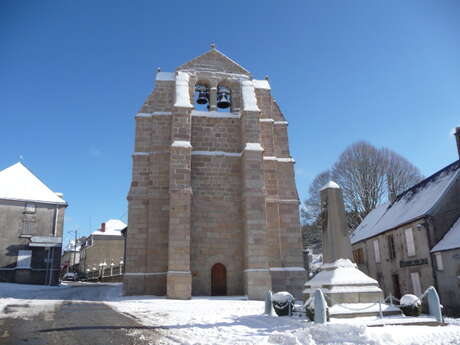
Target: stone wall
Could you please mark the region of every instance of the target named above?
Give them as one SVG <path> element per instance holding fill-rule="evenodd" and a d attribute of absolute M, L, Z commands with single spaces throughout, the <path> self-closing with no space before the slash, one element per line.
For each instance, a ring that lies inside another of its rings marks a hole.
<path fill-rule="evenodd" d="M 40 203 L 33 203 L 35 206 L 35 212 L 30 214 L 24 213 L 26 201 L 0 200 L 0 232 L 2 235 L 0 238 L 0 281 L 4 281 L 24 283 L 47 284 L 49 283 L 48 269 L 49 267 L 45 260 L 48 256 L 49 249 L 41 247 L 29 247 L 30 240 L 29 236 L 53 236 L 62 237 L 65 206 L 58 206 L 58 217 L 55 229 L 55 223 L 56 205 Z M 32 250 L 31 269 L 16 271 L 15 269 L 17 260 L 18 250 Z M 60 262 L 61 246 L 51 249 L 52 269 L 53 269 L 52 278 L 52 283 L 57 283 L 59 274 Z M 24 227 L 24 222 L 30 222 L 29 232 L 25 232 Z"/>
<path fill-rule="evenodd" d="M 195 83 L 204 83 L 210 87 L 211 97 L 215 97 L 218 84 L 231 88 L 233 102 L 231 114 L 215 112 L 215 99 L 210 100 L 210 113 L 175 106 L 175 81 L 159 81 L 137 116 L 135 152 L 133 156 L 133 172 L 129 197 L 129 225 L 124 290 L 126 294 L 151 293 L 173 297 L 187 298 L 187 294 L 206 295 L 211 294 L 211 267 L 220 262 L 227 269 L 227 294 L 248 294 L 250 298 L 262 298 L 266 290 L 272 286 L 278 290 L 300 290 L 306 278 L 303 270 L 302 245 L 298 209 L 299 203 L 295 185 L 293 163 L 289 152 L 286 122 L 268 89 L 256 89 L 255 93 L 260 111 L 243 111 L 240 78 L 247 78 L 250 74 L 240 66 L 212 51 L 181 66 L 178 70 L 190 72 L 189 89 L 192 98 Z M 240 73 L 239 78 L 225 73 Z M 257 149 L 259 142 L 263 150 Z"/>

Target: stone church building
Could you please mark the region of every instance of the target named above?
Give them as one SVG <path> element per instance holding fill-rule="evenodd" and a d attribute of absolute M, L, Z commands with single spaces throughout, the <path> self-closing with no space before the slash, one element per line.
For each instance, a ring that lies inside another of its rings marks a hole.
<path fill-rule="evenodd" d="M 180 66 L 172 73 L 158 71 L 154 89 L 136 116 L 135 150 L 133 157 L 132 180 L 128 196 L 129 213 L 124 290 L 125 294 L 143 294 L 166 295 L 171 298 L 187 299 L 194 295 L 246 295 L 251 299 L 262 299 L 269 288 L 275 291 L 286 290 L 299 296 L 306 277 L 303 265 L 301 231 L 299 221 L 299 201 L 294 178 L 294 161 L 289 153 L 287 122 L 272 96 L 268 80 L 255 80 L 246 69 L 212 47 L 210 51 Z"/>

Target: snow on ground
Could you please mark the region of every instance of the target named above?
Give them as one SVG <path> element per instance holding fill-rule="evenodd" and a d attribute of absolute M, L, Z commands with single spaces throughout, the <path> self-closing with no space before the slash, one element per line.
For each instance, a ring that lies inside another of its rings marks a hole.
<path fill-rule="evenodd" d="M 22 284 L 0 283 L 0 318 L 23 318 L 27 319 L 32 317 L 41 313 L 53 312 L 55 309 L 62 301 L 53 297 L 57 291 L 68 288 L 68 286 L 49 286 Z"/>
<path fill-rule="evenodd" d="M 447 326 L 432 327 L 426 326 L 399 326 L 367 327 L 362 323 L 366 319 L 334 322 L 323 325 L 316 325 L 301 318 L 269 316 L 263 315 L 264 301 L 249 301 L 244 297 L 197 297 L 190 300 L 170 300 L 163 297 L 145 296 L 121 296 L 121 284 L 113 283 L 93 284 L 72 284 L 55 287 L 0 283 L 0 318 L 11 317 L 27 318 L 43 311 L 51 311 L 43 315 L 52 317 L 54 308 L 66 300 L 78 302 L 104 302 L 116 310 L 134 318 L 144 325 L 157 327 L 163 338 L 160 343 L 164 345 L 209 345 L 213 344 L 226 345 L 327 345 L 435 345 L 460 344 L 460 319 L 446 318 Z M 26 307 L 12 307 L 12 305 L 29 305 Z M 12 310 L 5 312 L 5 307 Z"/>
<path fill-rule="evenodd" d="M 162 297 L 142 296 L 114 297 L 106 303 L 118 311 L 133 316 L 146 326 L 160 326 L 159 332 L 164 336 L 164 344 L 205 345 L 217 344 L 222 345 L 262 344 L 291 345 L 319 345 L 334 344 L 349 345 L 353 344 L 362 345 L 435 345 L 460 344 L 460 320 L 449 318 L 450 325 L 437 327 L 423 326 L 399 326 L 367 327 L 358 320 L 322 325 L 316 325 L 303 319 L 262 315 L 264 308 L 264 301 L 248 301 L 243 297 L 222 298 L 214 297 L 196 297 L 189 301 L 171 300 Z"/>

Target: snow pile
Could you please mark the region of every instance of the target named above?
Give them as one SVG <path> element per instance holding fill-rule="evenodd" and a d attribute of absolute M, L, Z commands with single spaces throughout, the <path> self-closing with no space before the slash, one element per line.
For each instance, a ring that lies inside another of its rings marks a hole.
<path fill-rule="evenodd" d="M 301 318 L 269 316 L 263 315 L 264 301 L 250 301 L 235 297 L 195 297 L 187 301 L 148 296 L 117 297 L 107 303 L 116 310 L 134 317 L 146 326 L 157 326 L 163 344 L 208 345 L 214 344 L 225 345 L 250 345 L 254 344 L 293 345 L 353 345 L 443 345 L 460 343 L 460 325 L 453 324 L 445 327 L 413 326 L 391 326 L 368 328 L 360 320 L 340 319 L 340 323 L 330 323 L 323 325 L 316 325 Z"/>
<path fill-rule="evenodd" d="M 273 293 L 272 300 L 274 302 L 280 304 L 286 304 L 286 303 L 294 301 L 294 297 L 289 293 L 285 291 L 281 291 L 274 294 Z"/>
<path fill-rule="evenodd" d="M 335 189 L 340 189 L 340 186 L 336 183 L 334 181 L 330 181 L 319 190 L 322 191 L 330 188 Z"/>
<path fill-rule="evenodd" d="M 55 204 L 66 205 L 66 203 L 63 199 L 50 189 L 28 169 L 20 162 L 19 162 L 1 171 L 0 172 L 0 199 L 17 200 L 32 201 Z"/>
<path fill-rule="evenodd" d="M 310 272 L 314 272 L 318 271 L 321 267 L 323 263 L 323 261 L 322 254 L 312 254 L 311 257 L 311 262 L 309 268 L 310 268 Z"/>
<path fill-rule="evenodd" d="M 455 223 L 451 228 L 440 241 L 436 244 L 432 250 L 432 252 L 448 250 L 453 249 L 460 248 L 460 216 Z"/>
<path fill-rule="evenodd" d="M 401 306 L 405 306 L 420 305 L 421 303 L 420 299 L 416 296 L 412 294 L 407 294 L 403 296 L 402 296 L 400 300 L 400 304 Z"/>
<path fill-rule="evenodd" d="M 311 279 L 305 283 L 306 286 L 316 287 L 320 287 L 324 285 L 373 285 L 377 286 L 378 282 L 357 269 L 356 264 L 352 263 L 349 259 L 338 259 L 333 263 L 329 263 L 321 265 L 321 271 Z"/>

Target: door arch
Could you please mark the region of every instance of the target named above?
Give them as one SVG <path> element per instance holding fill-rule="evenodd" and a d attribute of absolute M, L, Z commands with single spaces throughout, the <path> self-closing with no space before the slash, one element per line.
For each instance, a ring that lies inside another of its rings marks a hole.
<path fill-rule="evenodd" d="M 223 264 L 219 263 L 216 263 L 216 264 L 212 266 L 211 273 L 211 295 L 214 296 L 223 296 L 227 295 L 227 285 L 226 268 Z"/>

